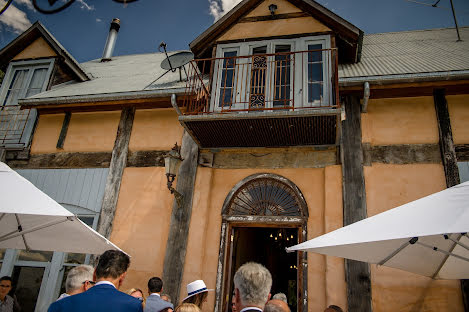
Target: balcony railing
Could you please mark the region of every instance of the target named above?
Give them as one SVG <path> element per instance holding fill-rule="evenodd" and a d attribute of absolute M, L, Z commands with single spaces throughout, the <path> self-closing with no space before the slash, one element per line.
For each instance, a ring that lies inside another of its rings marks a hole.
<path fill-rule="evenodd" d="M 239 56 L 192 60 L 187 69 L 187 80 L 184 115 L 191 115 L 243 112 L 294 111 L 302 109 L 334 109 L 339 107 L 338 98 L 338 58 L 337 49 L 315 50 L 269 54 L 257 54 L 246 56 Z"/>
<path fill-rule="evenodd" d="M 26 144 L 25 139 L 25 133 L 31 130 L 31 125 L 32 119 L 31 110 L 27 109 L 21 110 L 19 105 L 7 105 L 0 107 L 0 146 L 23 146 Z"/>

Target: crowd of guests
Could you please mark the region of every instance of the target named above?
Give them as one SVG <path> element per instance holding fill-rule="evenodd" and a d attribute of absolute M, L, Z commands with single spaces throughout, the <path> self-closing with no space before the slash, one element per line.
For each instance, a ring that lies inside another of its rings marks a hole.
<path fill-rule="evenodd" d="M 119 291 L 126 276 L 130 261 L 130 257 L 121 251 L 109 250 L 101 255 L 95 269 L 88 265 L 81 265 L 74 268 L 68 273 L 65 285 L 65 292 L 49 307 L 48 312 L 83 312 L 104 312 L 108 311 L 119 312 L 123 311 L 136 312 L 200 312 L 204 304 L 207 300 L 208 292 L 213 290 L 207 288 L 203 280 L 197 280 L 187 285 L 187 295 L 175 309 L 169 295 L 163 293 L 163 283 L 160 277 L 153 277 L 149 279 L 147 293 L 137 288 L 129 289 L 126 293 Z M 252 262 L 248 262 L 240 267 L 234 275 L 234 289 L 231 308 L 232 312 L 291 312 L 285 294 L 279 293 L 271 297 L 272 276 L 266 267 L 260 264 Z M 12 287 L 12 281 L 10 277 L 1 277 L 0 282 L 0 312 L 15 312 L 15 299 L 8 294 Z M 331 304 L 324 312 L 343 312 L 340 307 Z"/>

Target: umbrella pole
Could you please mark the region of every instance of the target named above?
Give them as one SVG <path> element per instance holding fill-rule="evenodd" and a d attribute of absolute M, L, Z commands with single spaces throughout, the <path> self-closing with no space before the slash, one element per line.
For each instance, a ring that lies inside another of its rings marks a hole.
<path fill-rule="evenodd" d="M 438 268 L 432 276 L 432 279 L 435 279 L 446 262 L 449 257 L 447 254 L 440 264 Z M 456 242 L 452 239 L 451 239 L 454 243 L 448 251 L 452 253 L 454 249 L 456 246 Z M 443 235 L 445 239 L 449 239 L 449 236 L 447 235 Z M 459 239 L 463 236 L 461 234 L 458 239 Z"/>
<path fill-rule="evenodd" d="M 22 232 L 22 226 L 19 220 L 19 218 L 17 214 L 15 214 L 16 222 L 17 220 L 18 230 L 20 232 Z M 25 246 L 25 249 L 28 251 L 30 251 L 30 249 L 26 241 L 26 239 L 23 233 L 22 236 L 21 234 L 22 238 L 22 239 Z"/>
<path fill-rule="evenodd" d="M 22 235 L 23 235 L 36 231 L 55 225 L 61 223 L 68 221 L 73 221 L 75 217 L 65 217 L 67 218 L 56 221 L 52 221 L 52 222 L 37 226 L 33 228 L 24 231 L 20 231 L 20 228 L 16 231 L 0 237 L 0 242 Z"/>
<path fill-rule="evenodd" d="M 455 254 L 454 253 L 443 250 L 436 247 L 425 244 L 426 243 L 417 242 L 417 244 L 418 244 L 425 247 L 441 253 L 445 254 L 449 256 L 452 256 L 459 259 L 469 262 L 469 259 L 465 257 Z"/>
<path fill-rule="evenodd" d="M 377 264 L 379 265 L 383 265 L 388 261 L 391 259 L 406 247 L 409 245 L 414 244 L 417 242 L 418 238 L 415 237 L 411 239 L 403 244 L 397 249 L 381 261 Z"/>

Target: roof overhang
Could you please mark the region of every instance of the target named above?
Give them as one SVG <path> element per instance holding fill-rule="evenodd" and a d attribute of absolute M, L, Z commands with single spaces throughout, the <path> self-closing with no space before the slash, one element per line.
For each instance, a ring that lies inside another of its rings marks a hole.
<path fill-rule="evenodd" d="M 75 74 L 79 81 L 86 81 L 91 79 L 80 66 L 79 64 L 65 49 L 39 21 L 37 21 L 28 29 L 11 42 L 0 51 L 0 69 L 5 70 L 9 63 L 16 55 L 22 51 L 36 39 L 42 37 L 62 60 L 65 65 Z"/>
<path fill-rule="evenodd" d="M 311 0 L 286 0 L 311 15 L 325 25 L 333 30 L 336 35 L 339 51 L 345 51 L 343 58 L 345 61 L 354 63 L 360 60 L 362 41 L 363 35 L 363 31 L 316 2 Z M 220 36 L 233 25 L 243 16 L 247 14 L 261 3 L 264 0 L 243 0 L 231 10 L 227 13 L 189 44 L 191 49 L 197 57 L 203 57 L 215 43 L 216 39 Z"/>

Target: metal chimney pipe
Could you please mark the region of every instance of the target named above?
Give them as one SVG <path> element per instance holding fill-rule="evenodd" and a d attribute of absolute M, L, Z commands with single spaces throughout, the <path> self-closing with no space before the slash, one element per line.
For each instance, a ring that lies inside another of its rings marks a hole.
<path fill-rule="evenodd" d="M 114 18 L 111 23 L 109 32 L 106 43 L 104 49 L 101 61 L 103 62 L 106 61 L 110 61 L 113 54 L 114 49 L 117 38 L 117 34 L 120 28 L 120 21 L 118 18 Z"/>

